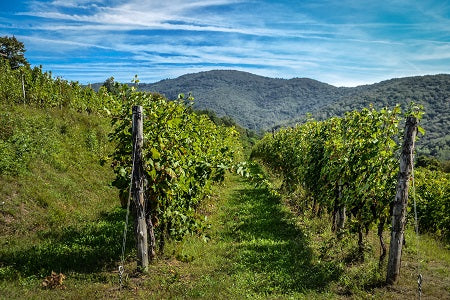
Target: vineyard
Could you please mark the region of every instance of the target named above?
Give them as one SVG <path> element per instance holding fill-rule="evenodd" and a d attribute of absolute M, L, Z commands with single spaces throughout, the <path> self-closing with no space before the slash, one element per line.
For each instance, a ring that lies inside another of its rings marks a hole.
<path fill-rule="evenodd" d="M 190 107 L 183 104 L 182 99 L 170 102 L 160 96 L 139 92 L 133 92 L 123 99 L 123 108 L 119 115 L 112 116 L 113 124 L 113 131 L 109 137 L 118 144 L 112 156 L 112 164 L 116 178 L 113 183 L 119 190 L 124 207 L 130 190 L 130 180 L 132 168 L 133 146 L 131 142 L 132 124 L 130 108 L 134 105 L 142 105 L 144 114 L 143 131 L 143 137 L 145 141 L 143 149 L 144 171 L 147 182 L 144 193 L 147 207 L 146 216 L 151 227 L 156 224 L 156 235 L 159 239 L 160 252 L 164 251 L 165 239 L 169 237 L 181 240 L 186 233 L 200 233 L 203 223 L 197 209 L 202 199 L 209 195 L 212 183 L 224 181 L 225 172 L 237 164 L 238 155 L 242 152 L 236 131 L 232 128 L 218 127 L 205 115 L 197 115 L 190 112 Z M 155 251 L 155 241 L 151 241 L 151 245 L 153 256 Z M 150 232 L 149 236 L 154 236 L 155 232 Z"/>
<path fill-rule="evenodd" d="M 367 298 L 411 298 L 417 294 L 416 277 L 419 271 L 424 275 L 424 295 L 449 297 L 450 175 L 441 171 L 425 167 L 415 168 L 411 177 L 404 251 L 399 283 L 390 288 L 385 287 L 386 261 L 390 239 L 385 233 L 390 230 L 406 117 L 421 118 L 422 110 L 412 104 L 409 108 L 394 107 L 377 110 L 371 107 L 322 121 L 310 119 L 303 124 L 269 133 L 256 143 L 249 158 L 244 155 L 238 131 L 234 127 L 216 124 L 207 114 L 198 114 L 192 109 L 193 97 L 182 95 L 170 101 L 158 94 L 138 91 L 133 87 L 110 81 L 97 91 L 59 78 L 36 67 L 21 66 L 13 69 L 6 59 L 0 59 L 0 246 L 0 298 L 81 298 L 85 297 L 110 298 L 148 297 L 153 298 Z M 131 182 L 133 167 L 133 119 L 132 106 L 142 106 L 143 126 L 142 166 L 146 221 L 148 225 L 150 264 L 145 272 L 136 272 L 136 203 L 130 200 L 134 188 Z M 415 234 L 413 200 L 415 201 L 420 238 Z M 118 265 L 125 268 L 124 278 L 118 283 Z M 124 226 L 128 239 L 123 240 Z"/>

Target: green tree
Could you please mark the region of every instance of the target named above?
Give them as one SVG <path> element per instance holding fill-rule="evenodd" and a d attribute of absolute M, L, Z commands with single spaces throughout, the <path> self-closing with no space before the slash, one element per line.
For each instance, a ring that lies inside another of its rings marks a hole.
<path fill-rule="evenodd" d="M 110 77 L 104 81 L 103 86 L 104 87 L 105 87 L 108 92 L 114 95 L 118 95 L 120 91 L 120 83 L 116 82 L 114 78 L 115 77 Z"/>
<path fill-rule="evenodd" d="M 30 66 L 24 55 L 25 51 L 26 51 L 23 43 L 17 40 L 14 35 L 13 37 L 3 36 L 5 37 L 0 37 L 0 56 L 7 59 L 12 69 L 16 69 L 22 66 Z"/>

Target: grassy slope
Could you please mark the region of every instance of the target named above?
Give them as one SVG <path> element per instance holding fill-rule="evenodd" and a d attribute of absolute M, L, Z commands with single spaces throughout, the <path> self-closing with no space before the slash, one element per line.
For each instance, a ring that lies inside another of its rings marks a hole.
<path fill-rule="evenodd" d="M 213 196 L 201 207 L 208 216 L 211 227 L 208 231 L 209 242 L 197 237 L 187 237 L 183 242 L 168 244 L 165 256 L 159 257 L 150 267 L 149 274 L 139 276 L 133 272 L 135 267 L 132 240 L 128 245 L 125 286 L 120 291 L 117 282 L 124 213 L 120 208 L 115 190 L 109 186 L 112 176 L 108 166 L 100 167 L 98 160 L 110 146 L 105 143 L 105 134 L 108 129 L 107 121 L 64 111 L 41 111 L 17 107 L 14 111 L 23 118 L 25 126 L 30 118 L 43 129 L 34 132 L 35 139 L 46 140 L 38 147 L 48 150 L 28 161 L 28 169 L 15 176 L 1 176 L 0 181 L 0 195 L 5 203 L 0 209 L 0 299 L 83 298 L 134 298 L 166 299 L 189 298 L 218 299 L 302 299 L 369 298 L 413 299 L 416 291 L 416 273 L 418 258 L 422 260 L 421 271 L 424 276 L 424 296 L 431 298 L 450 298 L 450 253 L 428 236 L 421 237 L 418 256 L 414 236 L 409 230 L 407 236 L 408 246 L 405 252 L 400 284 L 389 288 L 379 286 L 385 273 L 383 268 L 380 273 L 377 261 L 379 250 L 376 246 L 369 247 L 364 265 L 352 260 L 356 243 L 354 238 L 338 242 L 329 231 L 329 221 L 294 215 L 282 199 L 274 196 L 265 188 L 256 188 L 239 177 L 229 176 L 223 185 L 215 187 Z M 65 289 L 45 290 L 40 287 L 42 280 L 53 270 L 66 274 Z M 371 233 L 368 237 L 372 245 L 378 245 Z M 51 136 L 56 142 L 48 147 Z"/>
<path fill-rule="evenodd" d="M 20 106 L 12 107 L 2 106 L 0 121 L 8 126 L 2 126 L 2 139 L 7 141 L 13 151 L 5 151 L 2 157 L 13 169 L 0 176 L 0 256 L 0 280 L 4 279 L 18 281 L 38 279 L 54 270 L 97 270 L 116 258 L 120 248 L 115 243 L 120 240 L 120 233 L 122 229 L 123 212 L 118 210 L 117 191 L 109 185 L 113 177 L 109 166 L 99 166 L 99 160 L 108 150 L 107 135 L 109 124 L 108 120 L 62 110 L 45 111 Z M 119 235 L 115 240 L 106 235 L 106 231 Z"/>

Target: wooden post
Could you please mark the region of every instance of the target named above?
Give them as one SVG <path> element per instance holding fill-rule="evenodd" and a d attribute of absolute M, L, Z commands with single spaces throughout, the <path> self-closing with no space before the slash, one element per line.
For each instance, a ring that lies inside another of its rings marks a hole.
<path fill-rule="evenodd" d="M 142 106 L 132 106 L 133 118 L 133 125 L 132 129 L 133 143 L 133 163 L 134 167 L 132 176 L 133 180 L 132 192 L 136 215 L 135 218 L 135 224 L 137 247 L 137 267 L 142 271 L 148 271 L 148 253 L 147 230 L 147 226 L 145 214 L 146 210 L 146 205 L 144 197 L 144 185 L 145 181 L 144 174 L 142 157 L 143 137 L 143 110 Z"/>
<path fill-rule="evenodd" d="M 337 219 L 337 227 L 338 237 L 342 237 L 342 231 L 344 228 L 345 223 L 346 219 L 346 208 L 344 204 L 345 203 L 342 203 L 344 185 L 340 182 L 339 181 L 338 190 L 338 202 L 339 202 L 338 206 Z"/>
<path fill-rule="evenodd" d="M 413 154 L 418 123 L 417 118 L 410 116 L 406 120 L 404 141 L 400 158 L 400 168 L 398 176 L 398 180 L 395 199 L 393 207 L 392 220 L 391 238 L 389 250 L 389 257 L 388 261 L 386 282 L 389 284 L 393 284 L 397 282 L 399 275 L 401 263 L 402 248 L 404 239 L 404 231 L 406 220 L 406 211 L 407 207 L 409 183 L 413 168 Z"/>
<path fill-rule="evenodd" d="M 24 105 L 26 101 L 26 95 L 24 81 L 24 75 L 23 72 L 21 77 L 22 79 L 22 85 L 23 99 Z"/>

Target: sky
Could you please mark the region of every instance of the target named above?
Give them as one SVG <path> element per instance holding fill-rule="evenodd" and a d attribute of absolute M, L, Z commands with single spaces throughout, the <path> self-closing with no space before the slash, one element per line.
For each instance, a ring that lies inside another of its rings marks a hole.
<path fill-rule="evenodd" d="M 175 78 L 184 74 L 217 69 L 233 69 L 276 78 L 308 77 L 337 86 L 354 86 L 373 83 L 392 78 L 450 72 L 450 0 L 329 0 L 319 1 L 299 0 L 295 1 L 241 0 L 93 0 L 0 0 L 0 36 L 14 36 L 25 44 L 27 60 L 34 66 L 42 65 L 44 70 L 52 71 L 53 75 L 85 84 L 105 81 L 112 76 L 119 82 L 130 82 L 136 73 L 141 81 L 149 83 L 169 78 Z"/>

